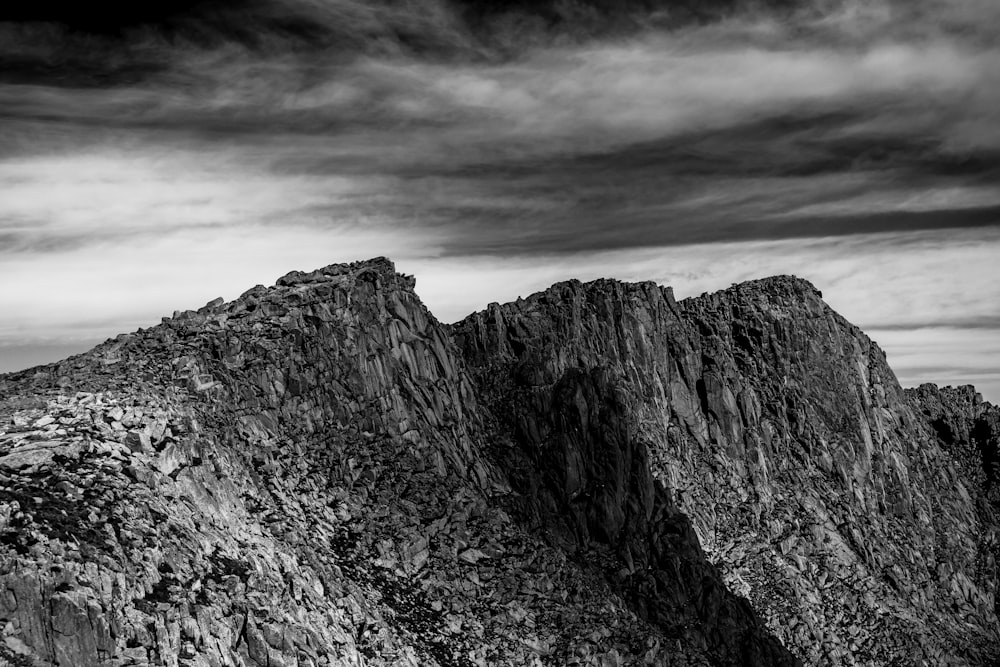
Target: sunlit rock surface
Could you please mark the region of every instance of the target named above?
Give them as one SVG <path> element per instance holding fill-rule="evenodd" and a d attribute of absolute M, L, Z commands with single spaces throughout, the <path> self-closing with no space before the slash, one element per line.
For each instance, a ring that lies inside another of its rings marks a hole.
<path fill-rule="evenodd" d="M 285 275 L 274 288 L 255 287 L 230 304 L 218 300 L 56 364 L 0 377 L 0 664 L 25 665 L 597 665 L 988 664 L 997 656 L 995 518 L 998 411 L 967 388 L 901 390 L 876 345 L 824 305 L 814 287 L 793 278 L 771 278 L 681 303 L 653 283 L 563 283 L 511 305 L 495 305 L 451 327 L 438 323 L 387 259 Z"/>

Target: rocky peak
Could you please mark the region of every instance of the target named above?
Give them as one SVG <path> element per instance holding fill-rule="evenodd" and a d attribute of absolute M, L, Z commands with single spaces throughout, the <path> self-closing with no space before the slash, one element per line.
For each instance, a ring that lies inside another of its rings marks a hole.
<path fill-rule="evenodd" d="M 669 292 L 650 284 L 631 285 L 608 281 L 562 284 L 519 302 L 491 308 L 456 326 L 456 336 L 471 366 L 486 370 L 476 376 L 488 403 L 500 394 L 505 413 L 519 416 L 507 429 L 525 457 L 555 455 L 542 468 L 574 471 L 549 481 L 551 497 L 580 502 L 559 480 L 579 478 L 573 462 L 581 457 L 547 416 L 574 377 L 593 376 L 612 388 L 601 406 L 625 405 L 630 441 L 643 443 L 653 476 L 697 535 L 701 547 L 719 568 L 729 588 L 747 597 L 768 628 L 807 664 L 887 663 L 904 654 L 937 663 L 979 664 L 997 651 L 995 559 L 992 555 L 996 515 L 978 510 L 976 481 L 955 464 L 954 454 L 936 440 L 924 416 L 914 411 L 877 345 L 826 305 L 814 285 L 794 277 L 778 275 L 676 303 Z M 946 611 L 956 604 L 962 608 L 961 621 Z"/>
<path fill-rule="evenodd" d="M 0 498 L 9 512 L 1 527 L 16 560 L 4 572 L 6 587 L 16 592 L 0 610 L 14 654 L 57 665 L 138 664 L 352 664 L 377 654 L 417 664 L 432 660 L 442 665 L 476 664 L 457 644 L 448 648 L 449 627 L 462 627 L 461 613 L 447 620 L 435 596 L 410 579 L 416 571 L 433 572 L 433 582 L 459 579 L 439 568 L 431 540 L 452 557 L 443 561 L 460 570 L 454 550 L 499 554 L 500 544 L 472 539 L 466 524 L 475 510 L 479 521 L 505 523 L 482 504 L 481 489 L 503 488 L 502 479 L 478 453 L 476 403 L 450 340 L 413 292 L 413 278 L 397 275 L 385 259 L 286 275 L 272 288 L 256 287 L 230 303 L 215 300 L 199 310 L 177 313 L 156 327 L 119 337 L 65 362 L 5 377 L 4 431 L 0 436 Z M 442 520 L 430 534 L 422 526 L 429 515 Z M 47 613 L 54 603 L 65 609 L 65 618 Z"/>
<path fill-rule="evenodd" d="M 412 291 L 413 281 L 379 259 L 284 276 L 271 288 L 257 286 L 230 303 L 217 300 L 59 363 L 4 377 L 0 440 L 0 583 L 10 594 L 0 600 L 1 658 L 14 664 L 103 665 L 565 664 L 654 663 L 704 664 L 710 654 L 703 628 L 670 637 L 624 599 L 604 568 L 582 564 L 531 525 L 508 514 L 509 477 L 484 450 L 495 441 L 486 435 L 497 413 L 482 403 L 450 333 L 429 314 Z M 613 539 L 630 524 L 614 516 L 594 519 Z M 688 531 L 686 546 L 694 555 L 693 569 L 708 567 Z M 640 476 L 649 474 L 638 455 L 626 466 Z M 602 398 L 607 389 L 597 380 L 587 390 Z M 702 586 L 673 594 L 689 601 Z M 627 492 L 614 500 L 619 510 L 631 501 Z M 652 544 L 669 551 L 669 534 Z M 601 466 L 620 465 L 604 456 Z"/>
<path fill-rule="evenodd" d="M 795 660 L 766 633 L 753 611 L 725 589 L 719 573 L 707 562 L 689 518 L 677 509 L 672 490 L 654 480 L 650 467 L 650 433 L 645 422 L 650 401 L 666 400 L 674 343 L 687 334 L 671 292 L 651 283 L 632 284 L 609 280 L 587 282 L 569 281 L 505 306 L 494 305 L 454 326 L 455 336 L 474 371 L 482 399 L 499 418 L 494 431 L 494 461 L 507 472 L 517 494 L 516 513 L 530 523 L 546 527 L 557 545 L 588 560 L 602 563 L 607 575 L 641 614 L 671 635 L 711 646 L 712 660 L 720 664 L 795 665 Z"/>
<path fill-rule="evenodd" d="M 633 349 L 632 328 L 664 319 L 659 313 L 676 309 L 671 290 L 661 288 L 654 283 L 625 283 L 614 280 L 602 279 L 586 283 L 571 281 L 558 283 L 546 290 L 509 304 L 491 304 L 486 311 L 472 315 L 453 329 L 468 354 L 487 353 L 495 360 L 497 354 L 509 358 L 519 358 L 529 353 L 536 356 L 551 356 L 555 365 L 552 372 L 560 372 L 571 365 L 585 365 L 580 359 L 570 356 L 570 352 L 579 354 L 600 343 L 609 343 L 601 348 L 601 353 L 626 357 L 642 351 Z M 587 339 L 609 322 L 614 322 L 615 330 L 611 338 L 599 341 Z"/>
<path fill-rule="evenodd" d="M 284 275 L 273 287 L 256 286 L 231 302 L 217 300 L 58 363 L 0 377 L 0 590 L 0 662 L 21 665 L 311 666 L 330 665 L 644 664 L 721 665 L 987 664 L 997 657 L 997 411 L 968 390 L 925 386 L 903 393 L 877 346 L 828 307 L 808 282 L 782 275 L 676 303 L 670 290 L 650 283 L 568 281 L 510 304 L 494 304 L 450 328 L 436 321 L 388 259 L 376 259 Z"/>
<path fill-rule="evenodd" d="M 732 298 L 751 299 L 763 297 L 781 297 L 802 302 L 811 299 L 822 299 L 822 293 L 808 280 L 792 275 L 777 275 L 734 284 L 729 288 L 711 293 L 704 293 L 698 298 L 703 301 L 719 301 Z"/>

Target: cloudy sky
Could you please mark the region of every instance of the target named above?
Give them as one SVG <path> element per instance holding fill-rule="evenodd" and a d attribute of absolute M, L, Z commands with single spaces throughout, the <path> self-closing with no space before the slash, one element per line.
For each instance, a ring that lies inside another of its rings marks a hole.
<path fill-rule="evenodd" d="M 418 293 L 441 320 L 454 321 L 492 301 L 508 301 L 562 279 L 607 277 L 668 283 L 680 298 L 771 274 L 792 273 L 813 281 L 830 304 L 881 344 L 904 385 L 973 383 L 993 402 L 1000 402 L 1000 7 L 994 0 L 660 1 L 498 2 L 490 0 L 157 0 L 110 19 L 51 0 L 36 0 L 28 9 L 0 10 L 0 340 L 0 372 L 59 358 L 219 296 L 229 299 L 292 270 L 386 254 L 417 279 Z"/>

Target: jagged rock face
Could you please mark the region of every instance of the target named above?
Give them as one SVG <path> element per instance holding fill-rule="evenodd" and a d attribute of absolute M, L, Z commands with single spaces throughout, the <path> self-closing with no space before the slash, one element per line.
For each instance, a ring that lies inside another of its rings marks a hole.
<path fill-rule="evenodd" d="M 647 443 L 653 476 L 677 498 L 676 507 L 691 520 L 705 550 L 732 590 L 747 597 L 778 638 L 808 664 L 986 664 L 997 655 L 995 512 L 977 502 L 978 486 L 904 395 L 877 345 L 827 307 L 811 284 L 781 276 L 676 304 L 670 291 L 651 284 L 625 285 L 612 281 L 568 282 L 513 304 L 495 305 L 457 325 L 458 337 L 489 401 L 520 417 L 508 425 L 509 440 L 526 453 L 575 471 L 571 456 L 552 457 L 548 452 L 563 436 L 535 416 L 549 412 L 546 399 L 568 373 L 600 373 L 615 389 L 614 401 L 627 405 L 633 440 Z M 530 395 L 512 410 L 503 404 L 518 395 Z M 558 524 L 567 514 L 548 510 Z"/>
<path fill-rule="evenodd" d="M 973 490 L 985 492 L 991 505 L 997 507 L 1000 503 L 1000 427 L 1000 408 L 985 402 L 972 386 L 940 388 L 932 384 L 925 384 L 913 389 L 906 390 L 907 395 L 914 401 L 924 418 L 933 428 L 943 448 L 947 449 L 960 466 L 967 479 L 973 483 Z"/>
<path fill-rule="evenodd" d="M 290 274 L 272 288 L 256 287 L 229 304 L 218 300 L 59 363 L 0 378 L 0 664 L 225 666 L 394 665 L 784 665 L 795 661 L 781 643 L 810 664 L 983 664 L 996 654 L 995 584 L 997 411 L 958 390 L 901 391 L 877 348 L 824 305 L 810 285 L 790 279 L 763 281 L 680 304 L 655 284 L 565 283 L 513 305 L 494 306 L 451 328 L 438 323 L 387 259 Z"/>
<path fill-rule="evenodd" d="M 587 552 L 607 547 L 612 555 L 605 567 L 610 579 L 632 600 L 634 607 L 668 633 L 709 649 L 715 664 L 794 665 L 793 657 L 769 637 L 750 608 L 726 590 L 719 573 L 706 560 L 688 518 L 676 509 L 669 491 L 652 480 L 646 442 L 653 443 L 641 417 L 665 393 L 661 365 L 671 340 L 684 328 L 673 301 L 652 284 L 626 285 L 609 280 L 584 285 L 577 282 L 565 283 L 518 303 L 492 307 L 456 325 L 456 336 L 477 376 L 483 399 L 499 418 L 493 450 L 501 468 L 508 470 L 522 501 L 519 513 L 555 532 L 557 543 L 586 560 L 597 560 Z"/>
<path fill-rule="evenodd" d="M 434 548 L 454 549 L 481 500 L 456 481 L 461 474 L 487 486 L 489 472 L 475 461 L 464 412 L 475 404 L 447 356 L 446 343 L 410 288 L 385 262 L 286 276 L 275 290 L 255 289 L 231 304 L 214 303 L 197 312 L 180 313 L 157 328 L 111 342 L 84 356 L 21 379 L 18 389 L 35 388 L 39 410 L 12 416 L 22 427 L 2 437 L 10 451 L 0 462 L 11 521 L 5 534 L 18 554 L 7 568 L 5 612 L 15 648 L 60 665 L 123 664 L 362 664 L 368 653 L 415 664 L 432 655 L 442 664 L 469 664 L 447 627 L 463 624 L 408 576 L 435 559 Z M 50 461 L 24 466 L 25 444 L 37 440 Z M 459 565 L 452 559 L 452 572 L 438 576 L 459 579 Z M 60 603 L 64 621 L 47 610 Z M 423 527 L 432 512 L 438 531 Z M 482 521 L 500 520 L 481 507 Z"/>
<path fill-rule="evenodd" d="M 904 659 L 920 664 L 984 664 L 996 659 L 999 646 L 996 613 L 996 513 L 977 507 L 977 480 L 968 478 L 954 452 L 942 447 L 904 395 L 877 345 L 827 307 L 813 287 L 796 279 L 773 279 L 749 283 L 682 303 L 685 316 L 699 331 L 701 341 L 702 404 L 709 421 L 709 440 L 724 446 L 738 476 L 740 453 L 748 468 L 744 478 L 755 482 L 750 502 L 761 517 L 733 525 L 725 514 L 702 525 L 717 532 L 707 550 L 724 563 L 731 581 L 748 580 L 750 596 L 787 644 L 801 647 L 810 660 L 883 661 Z M 732 548 L 748 544 L 746 534 L 756 529 L 758 542 L 770 543 L 772 550 L 749 562 L 727 549 L 733 531 L 744 531 Z M 774 585 L 789 585 L 792 594 L 771 602 L 753 595 L 753 578 L 767 575 L 770 564 Z M 736 412 L 727 397 L 736 396 Z"/>
<path fill-rule="evenodd" d="M 984 533 L 976 537 L 975 581 L 983 580 L 996 573 L 996 565 L 1000 560 L 1000 539 L 996 518 L 1000 512 L 1000 408 L 985 402 L 972 386 L 950 387 L 940 388 L 931 384 L 925 384 L 905 392 L 935 432 L 942 449 L 947 450 L 962 476 L 963 490 L 967 491 L 975 505 L 976 517 Z M 1000 604 L 994 587 L 993 592 L 994 610 L 1000 614 Z M 961 573 L 955 573 L 952 580 L 962 582 Z"/>
<path fill-rule="evenodd" d="M 506 510 L 507 474 L 481 452 L 491 414 L 483 411 L 449 333 L 423 307 L 408 280 L 383 259 L 285 276 L 274 289 L 255 288 L 231 303 L 216 301 L 57 364 L 0 378 L 0 659 L 19 665 L 268 665 L 707 664 L 708 650 L 647 623 L 618 595 L 600 569 L 584 566 L 515 521 Z"/>

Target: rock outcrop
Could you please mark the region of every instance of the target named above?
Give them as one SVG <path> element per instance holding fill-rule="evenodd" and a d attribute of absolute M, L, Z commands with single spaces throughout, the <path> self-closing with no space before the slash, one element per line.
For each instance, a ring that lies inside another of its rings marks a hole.
<path fill-rule="evenodd" d="M 584 665 L 990 664 L 1000 647 L 996 618 L 997 410 L 965 388 L 901 390 L 876 345 L 824 305 L 811 285 L 788 277 L 760 281 L 681 303 L 655 284 L 570 282 L 446 327 L 429 314 L 414 292 L 413 280 L 380 259 L 284 276 L 273 288 L 256 287 L 230 303 L 217 300 L 55 364 L 0 377 L 0 664 L 77 666 Z"/>
<path fill-rule="evenodd" d="M 923 415 L 901 389 L 880 348 L 823 303 L 819 292 L 806 282 L 787 277 L 745 283 L 723 292 L 682 302 L 682 309 L 701 337 L 701 413 L 707 416 L 709 442 L 721 444 L 729 459 L 719 472 L 731 491 L 722 499 L 692 484 L 690 510 L 708 543 L 707 551 L 720 562 L 734 588 L 741 585 L 781 639 L 810 662 L 941 664 L 993 664 L 998 654 L 996 541 L 997 513 L 981 504 L 982 490 L 955 448 L 942 447 Z M 750 491 L 754 516 L 735 521 L 718 509 L 741 498 L 740 488 Z M 665 474 L 687 474 L 676 459 L 661 467 Z M 680 441 L 698 442 L 694 429 Z"/>
<path fill-rule="evenodd" d="M 3 379 L 3 433 L 0 437 L 0 568 L 1 657 L 16 664 L 100 665 L 581 664 L 705 664 L 706 648 L 669 637 L 639 618 L 604 579 L 511 518 L 500 500 L 508 495 L 506 476 L 482 450 L 487 412 L 482 408 L 449 333 L 418 302 L 411 279 L 396 274 L 387 260 L 375 261 L 286 276 L 273 289 L 255 288 L 231 303 L 214 302 L 199 310 L 178 313 L 158 326 L 114 339 L 85 355 Z"/>
<path fill-rule="evenodd" d="M 554 541 L 570 553 L 582 554 L 587 561 L 604 560 L 607 575 L 641 615 L 672 636 L 682 636 L 712 647 L 714 661 L 723 664 L 793 665 L 793 659 L 765 633 L 745 602 L 727 591 L 717 570 L 706 559 L 690 521 L 675 505 L 673 489 L 653 480 L 649 459 L 666 424 L 661 422 L 649 429 L 645 420 L 664 404 L 671 342 L 684 330 L 675 305 L 655 284 L 629 285 L 606 280 L 584 285 L 572 281 L 508 306 L 493 305 L 456 326 L 456 336 L 477 376 L 482 395 L 501 421 L 494 430 L 497 465 L 508 472 L 522 506 L 518 515 L 557 534 Z M 602 560 L 589 553 L 602 548 L 607 552 Z"/>
<path fill-rule="evenodd" d="M 930 426 L 938 416 L 926 417 L 902 390 L 877 346 L 823 303 L 815 287 L 796 278 L 778 277 L 739 285 L 719 293 L 676 303 L 670 290 L 651 284 L 567 282 L 515 303 L 492 306 L 457 325 L 457 335 L 486 395 L 514 402 L 505 431 L 517 458 L 541 460 L 568 480 L 561 507 L 542 494 L 527 513 L 545 513 L 565 525 L 574 508 L 613 505 L 619 485 L 608 485 L 601 474 L 580 477 L 587 449 L 561 446 L 565 436 L 552 426 L 550 401 L 564 393 L 565 377 L 597 374 L 615 397 L 603 405 L 624 405 L 631 440 L 645 443 L 653 475 L 675 499 L 674 507 L 690 520 L 708 557 L 719 567 L 730 590 L 747 598 L 777 638 L 807 664 L 992 664 L 1000 644 L 996 614 L 996 512 L 980 500 L 991 487 L 972 474 L 973 461 L 992 446 L 942 443 Z M 961 443 L 996 436 L 972 416 L 987 409 L 969 403 L 953 429 Z M 577 391 L 576 405 L 587 406 L 586 395 Z"/>
<path fill-rule="evenodd" d="M 1000 408 L 984 401 L 971 385 L 940 388 L 932 384 L 925 384 L 913 389 L 906 390 L 907 395 L 915 402 L 925 421 L 931 425 L 942 447 L 948 450 L 977 495 L 984 493 L 990 505 L 995 508 L 1000 506 Z"/>

